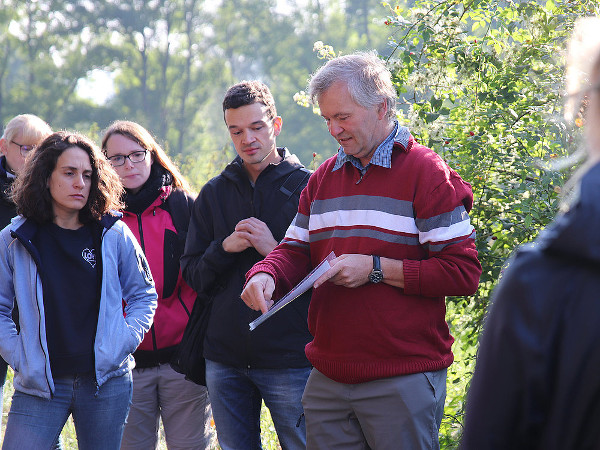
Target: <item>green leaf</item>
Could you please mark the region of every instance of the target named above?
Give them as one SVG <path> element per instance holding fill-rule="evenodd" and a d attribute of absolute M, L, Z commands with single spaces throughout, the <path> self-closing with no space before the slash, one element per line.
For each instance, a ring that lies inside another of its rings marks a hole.
<path fill-rule="evenodd" d="M 425 119 L 426 123 L 430 123 L 436 120 L 440 115 L 439 113 L 428 113 L 425 115 Z"/>

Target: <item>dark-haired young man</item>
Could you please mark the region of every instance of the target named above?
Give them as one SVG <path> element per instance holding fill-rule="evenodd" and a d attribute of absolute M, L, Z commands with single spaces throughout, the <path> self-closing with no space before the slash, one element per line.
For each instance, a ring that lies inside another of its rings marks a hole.
<path fill-rule="evenodd" d="M 309 173 L 287 149 L 276 146 L 276 138 L 281 131 L 282 119 L 277 114 L 273 98 L 267 86 L 257 81 L 245 81 L 230 87 L 223 101 L 224 119 L 238 155 L 222 172 L 203 187 L 195 202 L 184 253 L 181 261 L 184 279 L 202 296 L 212 302 L 208 328 L 204 344 L 204 356 L 206 360 L 206 379 L 220 446 L 224 449 L 260 449 L 260 414 L 262 399 L 270 411 L 282 449 L 304 449 L 306 444 L 301 398 L 311 367 L 304 353 L 304 348 L 311 338 L 307 328 L 308 295 L 298 299 L 283 310 L 268 323 L 251 332 L 248 324 L 259 316 L 259 312 L 248 309 L 240 299 L 246 272 L 272 250 L 283 237 L 297 210 L 300 193 L 308 181 Z"/>

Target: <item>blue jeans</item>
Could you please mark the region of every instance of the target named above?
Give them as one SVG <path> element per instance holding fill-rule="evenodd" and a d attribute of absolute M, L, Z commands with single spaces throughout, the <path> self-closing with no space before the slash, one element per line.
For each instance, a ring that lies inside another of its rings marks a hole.
<path fill-rule="evenodd" d="M 282 449 L 306 449 L 305 423 L 302 419 L 303 410 L 301 399 L 311 368 L 267 369 L 239 369 L 212 361 L 206 359 L 206 378 L 219 444 L 223 450 L 236 450 L 243 449 L 250 450 L 262 448 L 260 436 L 260 415 L 262 399 L 269 409 Z"/>
<path fill-rule="evenodd" d="M 70 414 L 72 414 L 80 450 L 119 450 L 124 427 L 132 397 L 132 382 L 131 371 L 123 375 L 109 379 L 98 390 L 95 380 L 95 376 L 91 373 L 54 379 L 55 391 L 51 399 L 46 399 L 18 391 L 14 393 L 8 418 L 2 450 L 31 449 L 50 449 L 56 446 L 61 432 Z"/>

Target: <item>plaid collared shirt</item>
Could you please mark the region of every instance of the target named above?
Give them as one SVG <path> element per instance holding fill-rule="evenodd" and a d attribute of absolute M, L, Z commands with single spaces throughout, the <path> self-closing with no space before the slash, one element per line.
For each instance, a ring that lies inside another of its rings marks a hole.
<path fill-rule="evenodd" d="M 344 152 L 343 147 L 339 148 L 335 164 L 332 170 L 333 172 L 343 166 L 347 162 L 351 163 L 364 175 L 370 164 L 378 165 L 382 167 L 389 168 L 391 167 L 391 163 L 392 149 L 395 142 L 397 142 L 406 148 L 408 144 L 410 133 L 408 128 L 399 125 L 397 121 L 396 122 L 393 130 L 377 148 L 367 166 L 363 166 L 358 158 L 352 155 L 348 155 Z"/>

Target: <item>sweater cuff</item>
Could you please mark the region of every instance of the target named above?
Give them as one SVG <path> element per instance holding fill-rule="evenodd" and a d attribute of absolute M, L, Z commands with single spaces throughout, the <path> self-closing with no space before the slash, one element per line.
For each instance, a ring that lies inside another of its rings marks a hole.
<path fill-rule="evenodd" d="M 255 275 L 260 272 L 264 272 L 272 276 L 276 286 L 277 286 L 277 277 L 275 272 L 270 265 L 264 263 L 258 262 L 246 273 L 246 280 L 243 287 L 244 288 L 251 277 Z"/>
<path fill-rule="evenodd" d="M 420 261 L 414 260 L 403 260 L 404 286 L 404 290 L 405 294 L 410 295 L 421 295 L 420 280 Z"/>

